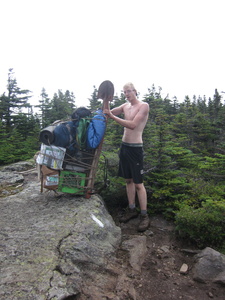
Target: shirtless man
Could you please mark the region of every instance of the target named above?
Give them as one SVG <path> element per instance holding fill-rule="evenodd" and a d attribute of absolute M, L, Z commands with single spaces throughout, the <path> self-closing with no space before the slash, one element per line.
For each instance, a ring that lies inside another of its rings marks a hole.
<path fill-rule="evenodd" d="M 135 206 L 135 197 L 137 192 L 141 212 L 140 217 L 140 223 L 138 227 L 138 231 L 143 232 L 149 227 L 150 221 L 147 212 L 147 197 L 146 190 L 143 183 L 143 145 L 142 134 L 148 119 L 149 111 L 149 106 L 148 104 L 137 99 L 137 91 L 132 83 L 128 83 L 124 85 L 124 95 L 128 101 L 120 106 L 115 108 L 110 111 L 109 109 L 104 109 L 104 111 L 108 116 L 119 124 L 124 127 L 124 132 L 119 156 L 120 160 L 119 165 L 119 176 L 124 177 L 126 181 L 126 188 L 129 206 L 125 213 L 120 220 L 122 222 L 127 222 L 131 219 L 137 217 L 138 213 Z M 124 113 L 124 120 L 116 116 Z"/>

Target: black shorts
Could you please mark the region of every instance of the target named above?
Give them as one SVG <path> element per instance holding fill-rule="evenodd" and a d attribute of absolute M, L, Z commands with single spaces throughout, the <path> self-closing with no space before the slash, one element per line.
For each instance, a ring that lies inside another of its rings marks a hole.
<path fill-rule="evenodd" d="M 118 176 L 122 177 L 126 179 L 133 179 L 133 182 L 137 184 L 142 183 L 143 183 L 143 149 L 142 144 L 130 144 L 122 143 L 120 148 L 119 157 L 120 158 Z"/>

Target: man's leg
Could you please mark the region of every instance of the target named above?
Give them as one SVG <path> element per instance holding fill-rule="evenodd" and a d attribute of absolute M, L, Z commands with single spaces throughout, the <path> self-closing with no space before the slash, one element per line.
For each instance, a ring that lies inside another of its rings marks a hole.
<path fill-rule="evenodd" d="M 140 207 L 141 211 L 140 219 L 140 223 L 138 227 L 138 231 L 142 232 L 146 230 L 147 230 L 150 225 L 150 221 L 147 212 L 147 195 L 146 190 L 143 183 L 139 184 L 136 184 L 135 186 L 137 193 Z"/>
<path fill-rule="evenodd" d="M 128 200 L 129 207 L 126 210 L 124 214 L 120 219 L 120 222 L 127 222 L 131 219 L 138 217 L 138 213 L 136 209 L 135 204 L 136 188 L 134 183 L 132 179 L 126 179 L 126 188 Z"/>
<path fill-rule="evenodd" d="M 141 211 L 147 211 L 147 195 L 146 190 L 143 183 L 139 184 L 135 184 L 135 189 L 137 192 L 139 203 Z"/>
<path fill-rule="evenodd" d="M 133 209 L 135 207 L 135 203 L 136 189 L 135 185 L 132 179 L 126 179 L 126 189 L 129 205 L 129 207 L 132 207 L 133 205 Z"/>

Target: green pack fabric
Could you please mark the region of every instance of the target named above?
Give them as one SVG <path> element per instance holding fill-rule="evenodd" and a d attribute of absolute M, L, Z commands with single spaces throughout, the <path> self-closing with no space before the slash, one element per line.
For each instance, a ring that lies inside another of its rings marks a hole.
<path fill-rule="evenodd" d="M 91 119 L 89 118 L 81 118 L 79 121 L 79 123 L 77 129 L 77 134 L 76 138 L 78 145 L 80 149 L 86 149 L 87 143 L 87 129 L 90 123 Z"/>

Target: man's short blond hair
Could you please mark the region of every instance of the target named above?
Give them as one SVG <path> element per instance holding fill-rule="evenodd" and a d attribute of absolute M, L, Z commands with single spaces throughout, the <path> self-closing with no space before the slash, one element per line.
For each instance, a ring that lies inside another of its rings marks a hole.
<path fill-rule="evenodd" d="M 125 84 L 123 88 L 124 89 L 130 88 L 130 89 L 135 91 L 137 97 L 138 94 L 136 88 L 135 88 L 133 83 L 129 82 Z"/>

